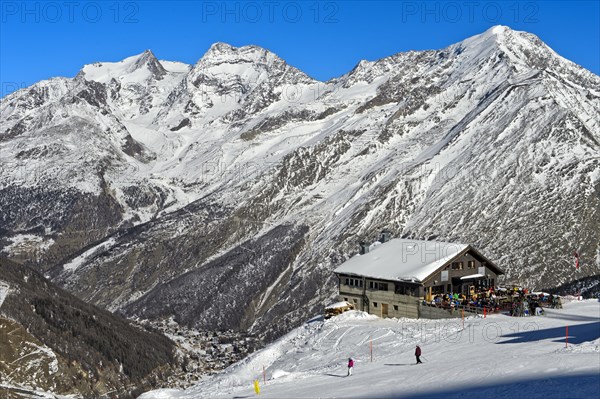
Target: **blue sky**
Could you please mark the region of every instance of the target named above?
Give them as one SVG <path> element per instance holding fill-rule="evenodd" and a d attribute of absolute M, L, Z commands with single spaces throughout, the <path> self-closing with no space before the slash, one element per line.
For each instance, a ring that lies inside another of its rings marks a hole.
<path fill-rule="evenodd" d="M 222 41 L 236 46 L 254 44 L 270 49 L 291 64 L 318 79 L 325 80 L 347 73 L 362 59 L 373 60 L 403 51 L 442 48 L 499 24 L 534 33 L 561 55 L 600 75 L 600 1 L 387 1 L 376 2 L 350 1 L 200 1 L 88 1 L 80 0 L 26 2 L 0 0 L 0 77 L 2 97 L 17 88 L 26 87 L 40 80 L 56 76 L 73 77 L 84 64 L 100 61 L 117 61 L 150 48 L 161 59 L 195 63 L 213 42 Z"/>

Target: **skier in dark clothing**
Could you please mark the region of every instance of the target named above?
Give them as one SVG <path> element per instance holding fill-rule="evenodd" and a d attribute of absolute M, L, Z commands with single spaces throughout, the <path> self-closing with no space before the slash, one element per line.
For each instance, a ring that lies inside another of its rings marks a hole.
<path fill-rule="evenodd" d="M 347 376 L 351 376 L 352 375 L 352 371 L 354 363 L 353 359 L 351 358 L 349 358 L 348 361 L 348 372 Z"/>
<path fill-rule="evenodd" d="M 416 360 L 417 364 L 422 363 L 420 359 L 421 353 L 421 349 L 417 344 L 415 351 Z"/>

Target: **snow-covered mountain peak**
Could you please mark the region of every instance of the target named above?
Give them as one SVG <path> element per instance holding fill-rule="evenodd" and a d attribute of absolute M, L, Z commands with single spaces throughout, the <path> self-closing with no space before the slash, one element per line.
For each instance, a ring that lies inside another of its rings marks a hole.
<path fill-rule="evenodd" d="M 489 29 L 488 31 L 494 34 L 499 35 L 511 30 L 508 26 L 500 25 L 496 25 Z"/>
<path fill-rule="evenodd" d="M 173 92 L 166 107 L 158 113 L 158 120 L 167 120 L 168 124 L 180 122 L 182 116 L 198 123 L 206 123 L 226 115 L 230 118 L 239 119 L 255 113 L 266 108 L 275 102 L 282 100 L 282 92 L 287 85 L 312 84 L 316 81 L 287 63 L 271 51 L 252 45 L 237 47 L 224 43 L 214 43 L 186 76 L 182 86 Z"/>
<path fill-rule="evenodd" d="M 85 65 L 78 75 L 84 79 L 90 81 L 95 81 L 101 83 L 108 83 L 113 79 L 125 83 L 140 83 L 150 79 L 161 80 L 167 72 L 162 65 L 149 49 L 140 54 L 126 58 L 118 62 L 101 62 Z"/>
<path fill-rule="evenodd" d="M 433 74 L 435 69 L 441 67 L 440 71 L 462 79 L 464 75 L 472 73 L 476 75 L 484 69 L 488 72 L 492 69 L 500 74 L 500 78 L 506 78 L 511 69 L 506 62 L 495 62 L 504 58 L 508 58 L 505 53 L 508 46 L 503 44 L 509 37 L 522 32 L 516 32 L 505 26 L 497 25 L 484 32 L 471 37 L 442 49 L 417 51 L 413 50 L 397 53 L 374 61 L 362 60 L 348 73 L 340 78 L 344 82 L 343 87 L 349 87 L 359 82 L 372 83 L 379 78 L 386 79 L 393 78 L 390 84 L 404 80 L 406 76 L 417 71 L 422 76 Z"/>
<path fill-rule="evenodd" d="M 203 65 L 229 63 L 240 63 L 244 62 L 266 64 L 280 58 L 268 50 L 258 46 L 250 45 L 239 47 L 235 47 L 223 42 L 217 42 L 211 46 L 207 52 L 203 56 L 198 63 Z"/>
<path fill-rule="evenodd" d="M 143 52 L 137 59 L 128 72 L 132 72 L 141 68 L 147 68 L 151 71 L 156 75 L 164 75 L 166 71 L 164 68 L 155 56 L 152 51 L 148 49 Z"/>
<path fill-rule="evenodd" d="M 562 57 L 553 50 L 536 35 L 525 31 L 513 30 L 506 26 L 497 25 L 480 34 L 471 37 L 449 47 L 455 51 L 462 52 L 470 58 L 486 59 L 495 53 L 495 57 L 502 58 L 514 73 L 519 74 L 535 70 L 554 70 L 555 73 L 576 75 L 588 79 L 594 79 L 594 74 L 580 67 L 569 60 Z"/>
<path fill-rule="evenodd" d="M 311 84 L 314 80 L 301 71 L 289 65 L 277 55 L 269 50 L 255 45 L 248 45 L 239 47 L 235 47 L 225 43 L 219 42 L 212 45 L 209 49 L 196 64 L 190 74 L 193 82 L 199 74 L 206 74 L 214 76 L 236 76 L 242 80 L 263 78 L 277 76 L 285 73 L 286 81 L 291 79 L 295 83 L 302 82 Z"/>
<path fill-rule="evenodd" d="M 481 43 L 485 42 L 492 43 L 487 40 L 492 40 L 499 44 L 503 43 L 507 39 L 515 35 L 519 36 L 522 35 L 530 35 L 535 37 L 535 35 L 530 34 L 527 32 L 514 30 L 507 26 L 501 25 L 496 25 L 491 27 L 485 31 L 474 35 L 465 39 L 460 42 L 466 46 L 474 46 Z"/>
<path fill-rule="evenodd" d="M 507 48 L 507 42 L 510 42 L 511 38 L 526 32 L 512 31 L 508 26 L 496 25 L 481 33 L 474 35 L 448 47 L 447 49 L 453 51 L 456 55 L 464 53 L 463 58 L 467 55 L 471 58 L 478 58 L 487 57 L 494 52 L 503 51 Z"/>

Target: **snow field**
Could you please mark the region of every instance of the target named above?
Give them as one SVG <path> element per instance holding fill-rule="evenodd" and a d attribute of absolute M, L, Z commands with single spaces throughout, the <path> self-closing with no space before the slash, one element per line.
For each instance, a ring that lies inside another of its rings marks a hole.
<path fill-rule="evenodd" d="M 463 328 L 461 319 L 430 320 L 383 319 L 357 311 L 351 311 L 325 321 L 316 317 L 265 348 L 218 374 L 185 391 L 161 390 L 144 393 L 140 399 L 209 397 L 213 398 L 254 397 L 253 380 L 259 380 L 262 398 L 320 398 L 401 397 L 428 398 L 432 397 L 457 398 L 467 394 L 480 397 L 577 398 L 599 397 L 600 388 L 600 304 L 596 299 L 566 304 L 562 310 L 547 309 L 545 316 L 537 317 L 515 318 L 504 315 L 491 315 L 484 319 L 475 317 L 465 319 Z M 423 365 L 415 365 L 414 349 L 416 344 L 421 345 Z M 356 360 L 352 377 L 346 377 L 348 356 Z M 565 332 L 569 325 L 569 345 L 565 348 Z M 265 371 L 266 385 L 263 380 L 263 366 Z"/>

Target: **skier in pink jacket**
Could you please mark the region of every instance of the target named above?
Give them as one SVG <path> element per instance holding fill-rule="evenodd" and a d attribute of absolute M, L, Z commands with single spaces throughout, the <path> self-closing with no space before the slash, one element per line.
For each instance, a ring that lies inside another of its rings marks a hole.
<path fill-rule="evenodd" d="M 351 358 L 349 358 L 348 361 L 348 372 L 347 376 L 351 376 L 352 375 L 352 371 L 354 363 L 353 359 Z"/>

